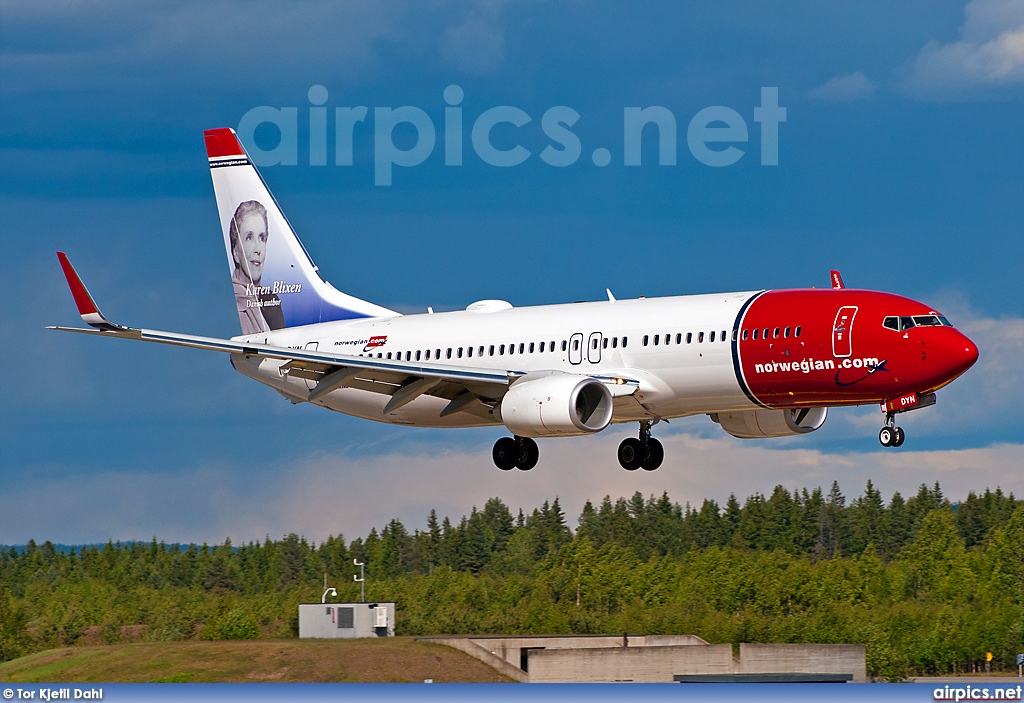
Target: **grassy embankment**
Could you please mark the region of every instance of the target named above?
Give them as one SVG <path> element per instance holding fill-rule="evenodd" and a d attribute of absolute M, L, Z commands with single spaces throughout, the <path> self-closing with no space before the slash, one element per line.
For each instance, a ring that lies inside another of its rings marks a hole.
<path fill-rule="evenodd" d="M 428 678 L 438 682 L 503 682 L 509 680 L 493 669 L 463 653 L 445 646 L 400 637 L 377 640 L 311 640 L 192 641 L 68 647 L 38 652 L 0 665 L 0 682 L 109 682 L 124 683 L 147 682 L 421 682 Z"/>

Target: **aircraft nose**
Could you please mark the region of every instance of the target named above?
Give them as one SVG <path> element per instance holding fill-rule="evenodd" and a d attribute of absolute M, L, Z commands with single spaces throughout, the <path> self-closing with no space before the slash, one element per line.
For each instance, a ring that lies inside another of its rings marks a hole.
<path fill-rule="evenodd" d="M 979 357 L 979 351 L 977 345 L 965 335 L 955 329 L 954 333 L 946 346 L 944 355 L 950 368 L 948 373 L 951 378 L 955 378 L 965 372 L 976 363 Z"/>

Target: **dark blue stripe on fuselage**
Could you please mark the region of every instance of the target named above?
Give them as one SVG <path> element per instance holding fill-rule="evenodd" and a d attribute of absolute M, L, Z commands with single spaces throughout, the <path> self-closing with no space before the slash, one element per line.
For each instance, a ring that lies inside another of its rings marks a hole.
<path fill-rule="evenodd" d="M 762 291 L 755 294 L 748 299 L 741 308 L 738 313 L 734 323 L 732 344 L 731 346 L 734 369 L 737 381 L 741 389 L 751 402 L 761 407 L 765 408 L 769 407 L 759 401 L 752 393 L 747 385 L 743 376 L 739 354 L 739 348 L 742 323 L 743 318 L 748 308 L 755 300 L 767 291 Z"/>

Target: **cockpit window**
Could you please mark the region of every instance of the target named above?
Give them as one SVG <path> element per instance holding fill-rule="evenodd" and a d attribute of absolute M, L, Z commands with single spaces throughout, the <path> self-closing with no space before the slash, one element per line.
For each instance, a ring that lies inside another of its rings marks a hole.
<path fill-rule="evenodd" d="M 903 331 L 918 326 L 952 326 L 948 319 L 943 316 L 934 314 L 929 315 L 907 316 L 902 317 L 890 316 L 885 317 L 883 321 L 883 327 L 898 331 Z"/>

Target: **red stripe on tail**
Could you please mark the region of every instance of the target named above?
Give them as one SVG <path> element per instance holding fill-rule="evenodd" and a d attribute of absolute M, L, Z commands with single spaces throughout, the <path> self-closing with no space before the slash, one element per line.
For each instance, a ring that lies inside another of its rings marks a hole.
<path fill-rule="evenodd" d="M 234 156 L 245 156 L 244 150 L 240 144 L 233 130 L 229 128 L 220 128 L 204 131 L 204 135 L 208 157 L 210 158 Z"/>

